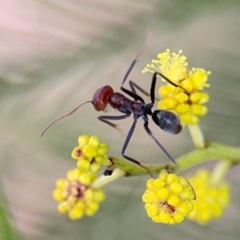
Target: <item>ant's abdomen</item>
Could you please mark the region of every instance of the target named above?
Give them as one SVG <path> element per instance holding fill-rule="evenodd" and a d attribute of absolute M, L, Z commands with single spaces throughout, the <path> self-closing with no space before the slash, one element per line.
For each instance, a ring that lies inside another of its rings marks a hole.
<path fill-rule="evenodd" d="M 152 118 L 156 125 L 157 125 L 164 131 L 171 134 L 175 134 L 179 133 L 182 129 L 181 121 L 177 115 L 170 111 L 162 110 L 157 110 L 153 112 Z"/>

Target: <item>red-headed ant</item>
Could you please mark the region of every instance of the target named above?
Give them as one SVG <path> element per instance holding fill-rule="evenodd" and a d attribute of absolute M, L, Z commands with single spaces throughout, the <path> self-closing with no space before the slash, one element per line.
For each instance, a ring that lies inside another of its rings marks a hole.
<path fill-rule="evenodd" d="M 122 156 L 130 161 L 143 167 L 148 171 L 148 169 L 138 161 L 124 154 L 134 131 L 138 118 L 142 118 L 144 122 L 144 128 L 147 133 L 155 142 L 162 150 L 170 160 L 171 162 L 175 164 L 181 174 L 181 172 L 179 168 L 175 161 L 171 156 L 154 136 L 148 126 L 149 122 L 148 119 L 148 115 L 151 116 L 156 125 L 160 127 L 164 131 L 171 134 L 176 134 L 180 132 L 182 128 L 180 119 L 177 115 L 170 111 L 162 110 L 156 110 L 152 112 L 155 100 L 155 88 L 157 77 L 158 75 L 166 81 L 177 88 L 178 87 L 183 89 L 186 94 L 188 94 L 184 89 L 173 82 L 159 72 L 154 72 L 153 76 L 150 90 L 150 94 L 149 94 L 135 83 L 129 80 L 130 90 L 123 87 L 123 86 L 134 66 L 141 55 L 146 49 L 148 47 L 147 40 L 141 48 L 132 62 L 124 77 L 120 88 L 122 92 L 128 95 L 132 100 L 120 93 L 114 91 L 111 86 L 108 85 L 104 86 L 97 90 L 93 97 L 92 101 L 85 102 L 73 110 L 69 113 L 57 119 L 48 125 L 42 132 L 41 136 L 55 123 L 60 120 L 72 114 L 76 111 L 82 106 L 87 103 L 92 103 L 96 111 L 104 111 L 109 106 L 124 114 L 119 116 L 107 116 L 103 115 L 98 117 L 99 120 L 111 126 L 112 127 L 117 128 L 117 125 L 108 120 L 121 120 L 127 118 L 132 114 L 134 119 L 133 123 L 128 133 L 122 148 L 121 152 Z M 146 104 L 142 97 L 136 93 L 136 89 L 143 93 L 145 95 L 150 97 L 151 103 Z"/>

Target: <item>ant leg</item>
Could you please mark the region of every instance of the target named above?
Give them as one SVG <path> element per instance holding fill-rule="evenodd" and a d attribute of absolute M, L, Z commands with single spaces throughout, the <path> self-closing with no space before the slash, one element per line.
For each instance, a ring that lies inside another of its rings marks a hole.
<path fill-rule="evenodd" d="M 138 100 L 144 103 L 143 99 L 138 95 L 137 96 L 136 89 L 137 89 L 142 93 L 148 97 L 150 96 L 151 100 L 151 103 L 154 104 L 154 100 L 159 101 L 159 99 L 155 97 L 155 89 L 157 77 L 157 75 L 161 76 L 163 78 L 169 83 L 177 88 L 177 87 L 182 89 L 188 96 L 190 94 L 183 88 L 177 84 L 176 84 L 159 72 L 154 72 L 152 79 L 152 82 L 150 90 L 150 94 L 135 83 L 133 81 L 129 81 L 129 86 L 130 84 L 131 91 L 128 90 L 122 87 L 121 86 L 121 90 L 127 94 L 132 97 L 136 100 Z"/>
<path fill-rule="evenodd" d="M 125 88 L 123 86 L 128 77 L 136 63 L 140 57 L 148 47 L 151 36 L 151 32 L 148 32 L 147 38 L 146 39 L 143 45 L 138 52 L 130 65 L 130 66 L 127 71 L 123 79 L 120 89 L 125 93 L 132 97 L 137 101 L 137 100 L 143 103 L 144 103 L 144 100 L 138 95 L 137 95 L 135 91 L 131 92 L 133 91 L 128 90 Z"/>
<path fill-rule="evenodd" d="M 172 163 L 176 164 L 176 163 L 175 161 L 167 151 L 160 143 L 153 135 L 151 131 L 148 126 L 148 122 L 147 119 L 144 123 L 144 128 L 148 134 L 155 142 L 162 150 L 170 160 Z"/>
<path fill-rule="evenodd" d="M 162 150 L 167 156 L 170 160 L 176 167 L 179 173 L 186 181 L 190 187 L 194 194 L 194 199 L 196 199 L 196 194 L 192 186 L 189 181 L 185 178 L 177 163 L 176 162 L 166 150 L 160 143 L 153 135 L 151 131 L 148 126 L 148 121 L 145 121 L 144 126 L 145 129 L 148 134 L 155 142 Z"/>
<path fill-rule="evenodd" d="M 148 32 L 146 39 L 144 43 L 136 55 L 127 71 L 123 79 L 121 86 L 123 86 L 130 73 L 135 65 L 137 61 L 140 57 L 145 51 L 148 48 L 149 42 L 151 38 L 151 32 Z"/>
<path fill-rule="evenodd" d="M 180 86 L 176 84 L 170 80 L 162 74 L 159 72 L 154 72 L 152 79 L 151 87 L 150 90 L 150 94 L 143 89 L 135 83 L 133 81 L 129 81 L 129 86 L 130 84 L 131 91 L 125 89 L 122 85 L 120 89 L 127 94 L 132 97 L 136 100 L 138 100 L 144 103 L 144 101 L 138 94 L 137 96 L 136 89 L 137 89 L 142 93 L 151 98 L 151 103 L 154 104 L 155 100 L 160 100 L 155 97 L 155 89 L 157 77 L 157 75 L 161 76 L 163 78 L 169 83 L 176 87 L 180 87 L 181 88 L 186 92 L 187 91 Z"/>
<path fill-rule="evenodd" d="M 121 153 L 123 157 L 132 162 L 142 167 L 143 168 L 148 172 L 150 176 L 152 176 L 147 167 L 143 166 L 140 162 L 130 157 L 125 155 L 125 151 L 127 147 L 133 133 L 137 122 L 137 119 L 135 119 L 129 131 L 123 146 L 122 149 Z M 131 114 L 132 113 L 127 113 L 127 114 L 119 116 L 99 116 L 98 119 L 103 122 L 107 124 L 116 129 L 117 129 L 117 125 L 107 120 L 119 120 L 124 119 L 130 116 Z"/>
<path fill-rule="evenodd" d="M 120 89 L 125 93 L 131 97 L 136 101 L 139 101 L 145 104 L 145 103 L 142 97 L 136 94 L 134 89 L 134 91 L 129 91 L 131 90 L 125 89 L 125 88 L 121 86 Z"/>
<path fill-rule="evenodd" d="M 184 88 L 177 84 L 172 81 L 161 73 L 159 72 L 154 72 L 153 76 L 153 80 L 151 81 L 154 81 L 154 77 L 156 80 L 157 75 L 158 75 L 168 82 L 170 84 L 176 87 L 177 88 L 181 88 L 184 92 L 184 94 L 185 92 L 188 96 L 189 94 Z"/>
<path fill-rule="evenodd" d="M 150 95 L 150 94 L 139 86 L 134 82 L 130 80 L 129 83 L 131 91 L 135 93 L 136 94 L 137 94 L 136 92 L 136 88 L 137 89 L 146 96 L 149 97 Z"/>
<path fill-rule="evenodd" d="M 149 174 L 151 177 L 152 175 L 148 168 L 143 165 L 138 161 L 126 155 L 125 154 L 126 149 L 128 145 L 134 131 L 137 121 L 137 119 L 134 119 L 134 121 L 130 129 L 126 138 L 123 146 L 122 149 L 121 153 L 123 157 L 132 162 L 140 166 L 146 170 Z"/>
<path fill-rule="evenodd" d="M 159 72 L 154 72 L 152 79 L 151 87 L 150 89 L 150 93 L 151 103 L 154 104 L 155 100 L 155 88 L 156 84 L 157 76 L 158 75 L 165 79 L 167 82 L 176 87 L 182 88 L 184 91 L 185 92 L 187 91 L 180 86 L 176 84 L 170 80 L 162 74 Z"/>
<path fill-rule="evenodd" d="M 130 80 L 129 83 L 130 87 L 132 92 L 136 93 L 136 88 L 138 90 L 143 94 L 148 97 L 150 97 L 150 94 L 141 87 L 134 82 Z M 155 97 L 155 101 L 159 101 L 161 99 L 159 99 Z"/>
<path fill-rule="evenodd" d="M 116 129 L 117 129 L 117 124 L 115 124 L 107 120 L 121 120 L 126 118 L 130 116 L 131 114 L 132 113 L 128 113 L 120 116 L 108 116 L 102 115 L 104 116 L 99 116 L 98 119 L 99 120 L 103 122 Z M 119 128 L 118 130 L 120 130 Z"/>

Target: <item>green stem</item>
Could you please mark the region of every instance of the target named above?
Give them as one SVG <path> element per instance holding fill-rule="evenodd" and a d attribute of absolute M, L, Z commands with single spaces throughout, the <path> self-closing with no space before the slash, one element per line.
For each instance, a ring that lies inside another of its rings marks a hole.
<path fill-rule="evenodd" d="M 161 170 L 168 170 L 166 171 L 171 172 L 175 171 L 175 166 L 172 164 L 171 163 L 167 164 L 145 164 L 141 166 L 131 162 L 124 159 L 125 160 L 115 157 L 109 157 L 109 161 L 110 160 L 112 164 L 110 168 L 111 169 L 119 168 L 120 169 L 124 171 L 126 176 L 131 176 L 151 174 L 157 173 L 158 175 Z"/>
<path fill-rule="evenodd" d="M 217 160 L 221 159 L 222 161 L 226 161 L 231 163 L 232 165 L 236 164 L 240 164 L 240 148 L 232 147 L 223 145 L 218 143 L 210 142 L 206 145 L 208 146 L 204 149 L 198 149 L 188 153 L 176 159 L 177 162 L 182 171 L 190 168 L 201 163 L 212 160 Z"/>
<path fill-rule="evenodd" d="M 101 187 L 120 178 L 124 176 L 125 176 L 126 172 L 118 168 L 117 168 L 113 171 L 112 175 L 108 176 L 105 176 L 103 175 L 95 180 L 92 185 L 91 187 L 96 189 Z"/>
<path fill-rule="evenodd" d="M 212 160 L 217 160 L 221 159 L 223 161 L 227 161 L 232 165 L 236 164 L 240 164 L 240 148 L 226 146 L 218 143 L 209 142 L 206 148 L 202 149 L 198 149 L 181 156 L 175 160 L 179 166 L 181 170 L 185 170 L 190 168 L 201 163 Z M 170 163 L 168 164 L 155 164 L 143 165 L 148 169 L 146 169 L 139 165 L 130 162 L 125 160 L 114 157 L 110 157 L 109 159 L 112 163 L 111 169 L 119 168 L 125 172 L 127 176 L 133 176 L 147 174 L 152 173 L 150 174 L 158 173 L 162 170 L 166 170 L 169 172 L 176 172 L 176 166 Z"/>

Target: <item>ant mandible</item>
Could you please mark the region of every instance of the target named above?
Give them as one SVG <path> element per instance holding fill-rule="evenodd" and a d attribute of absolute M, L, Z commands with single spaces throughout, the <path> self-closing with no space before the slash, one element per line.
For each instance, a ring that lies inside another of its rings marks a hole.
<path fill-rule="evenodd" d="M 178 134 L 182 129 L 181 121 L 177 115 L 170 111 L 162 110 L 158 110 L 152 111 L 155 101 L 155 88 L 157 76 L 161 77 L 173 86 L 181 88 L 187 95 L 188 93 L 182 87 L 176 84 L 159 72 L 154 72 L 150 90 L 150 94 L 149 94 L 135 83 L 129 80 L 130 90 L 123 87 L 123 86 L 128 77 L 139 58 L 148 46 L 148 37 L 143 46 L 142 46 L 133 60 L 124 77 L 121 85 L 120 90 L 129 96 L 132 100 L 120 93 L 114 91 L 111 86 L 108 85 L 104 86 L 97 90 L 93 97 L 92 101 L 87 101 L 80 105 L 69 113 L 51 122 L 42 132 L 41 136 L 56 122 L 72 114 L 85 104 L 88 103 L 92 103 L 96 111 L 105 111 L 108 105 L 109 106 L 124 114 L 119 116 L 109 116 L 103 115 L 98 117 L 98 119 L 116 129 L 117 125 L 108 120 L 121 120 L 127 118 L 133 113 L 134 120 L 123 145 L 121 152 L 122 156 L 132 162 L 139 165 L 144 168 L 149 172 L 147 168 L 138 161 L 133 158 L 126 155 L 125 152 L 132 136 L 138 119 L 141 117 L 144 122 L 144 128 L 147 133 L 163 151 L 173 164 L 174 163 L 178 169 L 181 175 L 182 174 L 176 162 L 167 151 L 155 137 L 152 133 L 148 126 L 149 125 L 148 116 L 151 116 L 156 125 L 166 132 L 172 134 Z M 136 93 L 136 88 L 145 95 L 150 96 L 151 102 L 146 104 L 143 98 Z"/>

